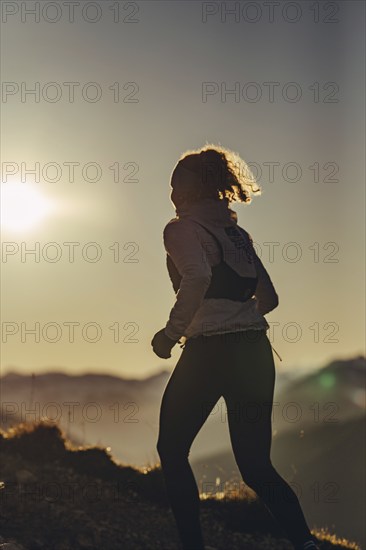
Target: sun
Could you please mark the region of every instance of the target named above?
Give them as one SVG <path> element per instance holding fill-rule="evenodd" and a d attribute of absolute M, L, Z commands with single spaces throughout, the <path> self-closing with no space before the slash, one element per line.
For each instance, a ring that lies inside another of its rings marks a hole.
<path fill-rule="evenodd" d="M 36 227 L 55 210 L 55 203 L 30 184 L 17 182 L 15 183 L 6 182 L 1 184 L 1 226 L 4 230 L 8 230 L 14 232 L 24 232 Z"/>

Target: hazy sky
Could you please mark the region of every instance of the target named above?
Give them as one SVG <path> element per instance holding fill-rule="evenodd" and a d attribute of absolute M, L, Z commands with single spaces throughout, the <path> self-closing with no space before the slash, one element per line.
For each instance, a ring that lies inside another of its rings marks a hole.
<path fill-rule="evenodd" d="M 249 205 L 234 205 L 241 226 L 248 230 L 279 294 L 279 307 L 268 315 L 271 342 L 284 361 L 275 360 L 279 370 L 319 366 L 330 360 L 364 353 L 365 316 L 364 163 L 364 2 L 331 2 L 223 2 L 173 1 L 42 3 L 30 2 L 2 2 L 2 203 L 7 206 L 2 223 L 2 374 L 12 370 L 27 373 L 58 369 L 74 374 L 90 371 L 137 377 L 175 366 L 182 349 L 175 347 L 171 359 L 164 361 L 153 353 L 150 343 L 154 333 L 166 325 L 175 297 L 166 269 L 162 230 L 175 213 L 169 197 L 171 173 L 182 151 L 212 142 L 234 149 L 251 165 L 263 192 Z M 23 252 L 39 248 L 39 257 Z M 71 244 L 75 242 L 74 261 L 70 261 Z M 25 171 L 37 168 L 40 177 Z"/>

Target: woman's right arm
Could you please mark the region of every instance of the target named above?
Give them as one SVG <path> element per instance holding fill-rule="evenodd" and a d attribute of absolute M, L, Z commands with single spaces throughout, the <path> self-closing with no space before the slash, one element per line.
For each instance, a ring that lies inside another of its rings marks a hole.
<path fill-rule="evenodd" d="M 258 278 L 258 284 L 255 292 L 255 296 L 257 299 L 257 308 L 260 314 L 264 315 L 275 309 L 279 304 L 279 298 L 269 275 L 262 262 L 256 253 L 253 246 L 254 260 Z M 249 236 L 252 245 L 254 244 L 250 235 Z"/>

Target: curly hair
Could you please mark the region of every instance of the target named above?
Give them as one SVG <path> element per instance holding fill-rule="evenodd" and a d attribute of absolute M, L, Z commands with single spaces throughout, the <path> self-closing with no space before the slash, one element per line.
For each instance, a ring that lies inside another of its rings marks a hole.
<path fill-rule="evenodd" d="M 243 202 L 249 204 L 252 200 L 251 195 L 258 195 L 262 192 L 246 162 L 241 158 L 239 154 L 227 148 L 206 142 L 206 145 L 198 149 L 185 151 L 180 158 L 172 173 L 171 180 L 171 187 L 179 190 L 180 194 L 191 202 L 206 198 L 213 198 L 219 200 L 225 199 L 229 202 Z"/>

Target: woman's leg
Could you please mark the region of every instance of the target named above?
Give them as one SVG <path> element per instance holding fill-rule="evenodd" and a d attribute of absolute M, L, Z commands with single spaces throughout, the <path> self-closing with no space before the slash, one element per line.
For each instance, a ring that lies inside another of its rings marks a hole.
<path fill-rule="evenodd" d="M 279 474 L 271 463 L 270 454 L 272 431 L 271 421 L 275 378 L 275 368 L 271 346 L 265 332 L 250 331 L 238 342 L 223 344 L 225 357 L 229 353 L 229 365 L 224 369 L 223 376 L 225 387 L 223 393 L 227 406 L 230 435 L 235 458 L 244 481 L 258 494 L 293 544 L 297 545 L 312 538 L 297 496 L 290 486 Z"/>
<path fill-rule="evenodd" d="M 200 337 L 193 341 L 187 342 L 166 387 L 162 400 L 160 413 L 159 434 L 157 449 L 160 457 L 169 501 L 175 518 L 184 550 L 200 550 L 204 548 L 199 516 L 199 492 L 188 458 L 191 445 L 194 439 L 221 395 L 221 389 L 219 379 L 212 366 L 212 357 L 210 357 L 210 345 Z"/>

